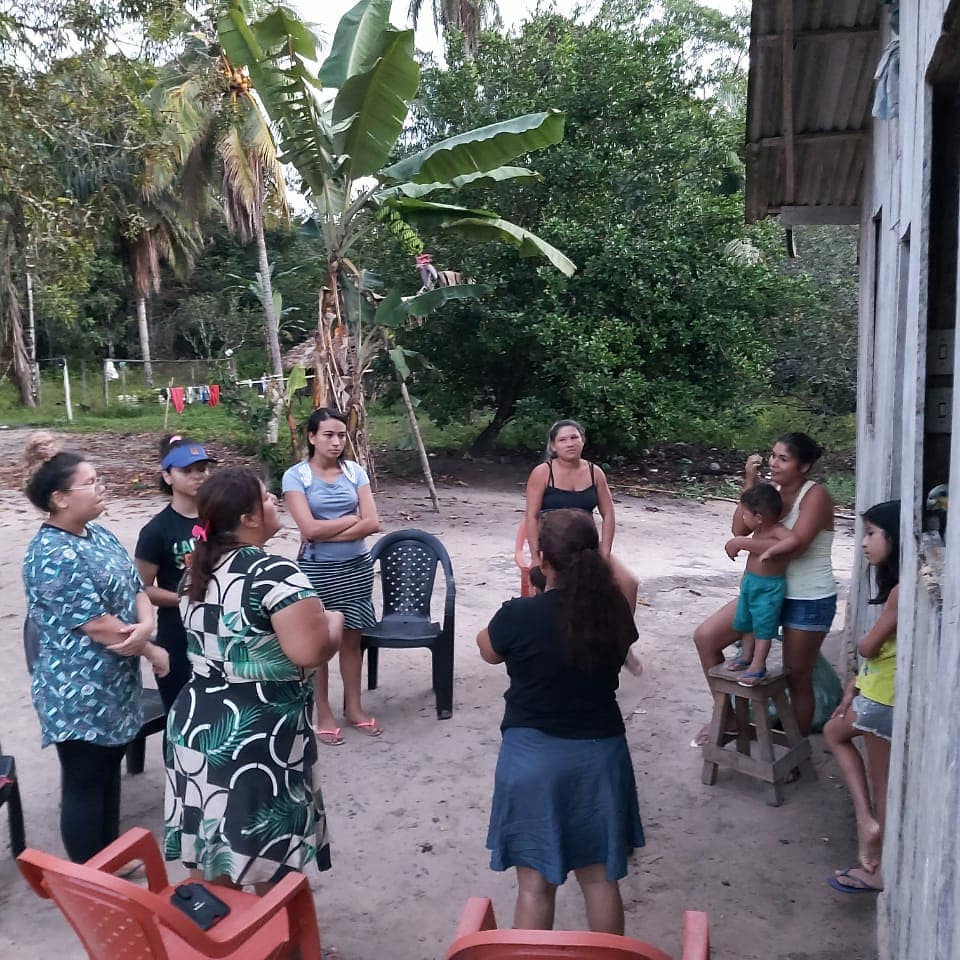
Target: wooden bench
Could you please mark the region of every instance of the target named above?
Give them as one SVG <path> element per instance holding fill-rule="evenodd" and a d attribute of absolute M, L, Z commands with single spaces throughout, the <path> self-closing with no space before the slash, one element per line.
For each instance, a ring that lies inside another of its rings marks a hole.
<path fill-rule="evenodd" d="M 723 766 L 763 781 L 766 785 L 767 804 L 778 806 L 782 801 L 782 787 L 791 771 L 798 768 L 803 779 L 816 780 L 816 774 L 811 761 L 811 748 L 809 740 L 801 734 L 787 691 L 787 671 L 771 669 L 763 681 L 751 687 L 740 686 L 736 680 L 742 675 L 720 665 L 709 670 L 708 680 L 714 701 L 714 706 L 708 739 L 703 746 L 702 783 L 713 786 L 716 782 L 718 767 Z M 783 730 L 774 730 L 771 725 L 769 703 L 775 705 Z M 735 740 L 733 749 L 726 745 Z M 736 722 L 735 731 L 731 724 L 732 719 Z"/>

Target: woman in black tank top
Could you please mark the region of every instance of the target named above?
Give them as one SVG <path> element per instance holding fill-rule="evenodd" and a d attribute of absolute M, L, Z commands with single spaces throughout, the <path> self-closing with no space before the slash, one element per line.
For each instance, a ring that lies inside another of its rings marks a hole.
<path fill-rule="evenodd" d="M 610 556 L 615 530 L 614 506 L 604 472 L 591 462 L 581 458 L 586 437 L 583 428 L 574 420 L 560 420 L 551 427 L 548 437 L 546 462 L 540 464 L 531 472 L 526 489 L 526 533 L 532 559 L 535 563 L 539 547 L 539 524 L 542 513 L 557 509 L 579 509 L 591 514 L 598 509 L 601 517 L 600 553 L 606 558 Z"/>
<path fill-rule="evenodd" d="M 600 553 L 608 561 L 621 592 L 628 598 L 631 614 L 635 610 L 639 586 L 638 580 L 620 560 L 611 554 L 615 530 L 614 504 L 603 470 L 581 456 L 586 438 L 584 428 L 574 420 L 560 420 L 551 427 L 548 436 L 545 462 L 534 468 L 528 479 L 526 490 L 525 528 L 532 564 L 538 564 L 540 519 L 543 514 L 560 509 L 579 509 L 590 515 L 598 509 L 601 517 Z M 631 651 L 626 660 L 626 668 L 636 675 L 643 671 L 639 659 Z"/>

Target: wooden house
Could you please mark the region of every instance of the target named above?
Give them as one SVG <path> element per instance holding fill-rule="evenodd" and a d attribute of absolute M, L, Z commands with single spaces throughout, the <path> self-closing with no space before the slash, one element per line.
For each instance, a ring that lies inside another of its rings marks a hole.
<path fill-rule="evenodd" d="M 878 501 L 899 497 L 903 505 L 895 723 L 883 864 L 885 884 L 878 911 L 878 941 L 881 960 L 954 960 L 960 956 L 960 516 L 945 531 L 931 530 L 924 504 L 930 491 L 944 482 L 960 489 L 960 449 L 951 445 L 955 395 L 960 184 L 960 0 L 753 0 L 747 142 L 747 218 L 779 215 L 785 227 L 802 224 L 858 223 L 860 276 L 857 436 L 857 512 Z M 875 614 L 866 607 L 862 559 L 855 566 L 848 620 L 853 637 L 862 634 Z"/>

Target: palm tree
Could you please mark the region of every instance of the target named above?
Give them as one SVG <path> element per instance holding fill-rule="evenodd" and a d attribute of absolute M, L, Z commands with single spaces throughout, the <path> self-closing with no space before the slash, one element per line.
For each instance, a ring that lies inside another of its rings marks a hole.
<path fill-rule="evenodd" d="M 435 29 L 439 36 L 448 26 L 463 32 L 465 57 L 472 59 L 477 51 L 481 28 L 495 25 L 500 22 L 499 6 L 494 0 L 431 0 L 430 8 Z M 410 0 L 408 16 L 415 28 L 418 26 L 423 6 L 423 0 Z"/>
<path fill-rule="evenodd" d="M 265 237 L 265 222 L 269 211 L 288 219 L 285 181 L 270 126 L 253 93 L 248 72 L 233 65 L 217 44 L 211 56 L 208 43 L 194 40 L 187 44 L 181 60 L 168 69 L 168 78 L 158 86 L 154 98 L 155 108 L 169 125 L 171 150 L 183 183 L 185 196 L 201 210 L 208 203 L 211 191 L 216 194 L 226 224 L 241 244 L 256 243 L 259 280 L 263 289 L 262 304 L 265 320 L 265 337 L 270 374 L 282 377 L 279 323 L 271 281 L 271 273 Z"/>
<path fill-rule="evenodd" d="M 146 384 L 152 387 L 154 382 L 147 311 L 147 302 L 151 294 L 160 292 L 161 262 L 167 263 L 178 277 L 185 278 L 192 270 L 196 256 L 203 244 L 199 226 L 170 188 L 157 191 L 150 189 L 142 190 L 132 213 L 119 221 L 117 229 L 118 253 L 132 280 L 138 323 L 138 330 Z"/>

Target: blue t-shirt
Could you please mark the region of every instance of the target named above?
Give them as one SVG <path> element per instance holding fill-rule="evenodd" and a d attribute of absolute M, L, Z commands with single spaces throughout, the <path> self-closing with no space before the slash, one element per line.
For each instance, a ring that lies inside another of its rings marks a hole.
<path fill-rule="evenodd" d="M 358 491 L 362 486 L 369 485 L 369 479 L 364 469 L 355 461 L 341 461 L 341 475 L 333 482 L 325 482 L 315 475 L 307 461 L 302 461 L 288 469 L 282 477 L 282 493 L 297 492 L 305 495 L 313 517 L 318 520 L 330 520 L 358 513 L 359 503 Z M 319 561 L 342 561 L 366 554 L 366 544 L 364 539 L 339 542 L 311 541 L 300 559 Z"/>
<path fill-rule="evenodd" d="M 97 524 L 87 524 L 85 536 L 78 536 L 46 523 L 29 543 L 23 562 L 23 575 L 27 598 L 27 615 L 40 634 L 39 653 L 32 678 L 32 698 L 40 720 L 42 745 L 78 739 L 100 745 L 123 745 L 134 739 L 142 724 L 140 658 L 117 656 L 82 632 L 83 625 L 105 614 L 113 615 L 128 623 L 137 622 L 136 597 L 143 584 L 126 550 L 112 533 Z"/>

